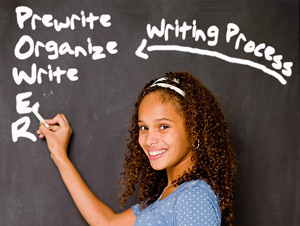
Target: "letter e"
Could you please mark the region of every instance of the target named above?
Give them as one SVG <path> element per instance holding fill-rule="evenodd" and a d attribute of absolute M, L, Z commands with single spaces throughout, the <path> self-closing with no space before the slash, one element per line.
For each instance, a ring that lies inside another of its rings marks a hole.
<path fill-rule="evenodd" d="M 29 98 L 32 94 L 32 92 L 24 92 L 26 93 L 21 93 L 16 96 L 16 109 L 19 114 L 26 114 L 31 112 L 32 111 L 30 107 L 28 107 L 30 103 L 30 101 L 23 101 L 24 99 Z"/>
<path fill-rule="evenodd" d="M 111 25 L 111 21 L 110 23 L 111 16 L 108 14 L 104 14 L 100 16 L 100 20 L 99 20 L 102 26 L 105 27 L 110 27 Z"/>
<path fill-rule="evenodd" d="M 109 41 L 109 43 L 108 41 L 106 47 L 107 51 L 111 54 L 115 54 L 119 52 L 118 51 L 116 48 L 117 46 L 117 42 L 113 41 Z"/>

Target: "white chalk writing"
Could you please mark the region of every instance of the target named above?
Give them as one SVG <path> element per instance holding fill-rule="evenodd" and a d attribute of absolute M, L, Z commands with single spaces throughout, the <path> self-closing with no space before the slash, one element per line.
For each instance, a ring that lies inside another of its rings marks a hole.
<path fill-rule="evenodd" d="M 149 59 L 149 54 L 143 50 L 150 52 L 157 51 L 176 51 L 189 53 L 213 57 L 215 57 L 231 63 L 245 65 L 258 69 L 270 75 L 278 80 L 281 84 L 285 85 L 287 82 L 285 77 L 290 77 L 292 74 L 292 69 L 293 63 L 284 61 L 282 55 L 276 53 L 275 48 L 264 43 L 256 43 L 252 40 L 247 39 L 245 35 L 241 32 L 239 26 L 233 23 L 228 23 L 226 30 L 226 43 L 234 42 L 235 50 L 241 50 L 248 54 L 252 54 L 256 57 L 263 58 L 267 61 L 271 62 L 271 67 L 267 67 L 266 65 L 249 60 L 231 56 L 215 51 L 192 47 L 190 46 L 183 46 L 168 44 L 170 43 L 159 45 L 151 45 L 147 46 L 148 42 L 148 39 L 143 39 L 135 54 L 144 59 Z M 200 42 L 205 43 L 209 46 L 216 46 L 220 38 L 220 32 L 218 27 L 214 25 L 210 26 L 206 31 L 197 27 L 196 19 L 190 24 L 184 21 L 180 25 L 179 20 L 175 20 L 174 24 L 166 23 L 164 17 L 161 21 L 160 28 L 147 24 L 146 28 L 147 34 L 149 39 L 154 39 L 154 37 L 162 38 L 166 41 L 168 41 L 170 36 L 184 40 L 191 37 L 196 42 Z"/>
<path fill-rule="evenodd" d="M 38 58 L 45 55 L 50 62 L 56 60 L 65 55 L 68 55 L 76 58 L 81 57 L 89 57 L 93 60 L 100 60 L 105 58 L 109 55 L 118 54 L 117 42 L 112 40 L 108 40 L 102 45 L 95 45 L 90 37 L 86 37 L 86 41 L 79 45 L 72 46 L 68 41 L 59 43 L 54 40 L 43 41 L 35 40 L 26 33 L 20 37 L 15 46 L 14 51 L 15 57 L 19 60 L 25 61 L 31 58 Z M 78 14 L 73 14 L 70 16 L 66 16 L 64 21 L 59 21 L 50 14 L 39 15 L 34 13 L 32 9 L 26 6 L 18 6 L 15 11 L 17 23 L 20 29 L 28 28 L 35 32 L 42 27 L 49 29 L 54 29 L 55 33 L 67 29 L 74 30 L 80 27 L 92 30 L 96 27 L 106 29 L 112 26 L 110 14 L 95 15 L 91 12 L 87 14 L 83 11 Z M 26 71 L 15 67 L 12 68 L 12 76 L 16 85 L 21 85 L 25 83 L 29 85 L 38 84 L 45 82 L 55 82 L 60 85 L 63 76 L 67 78 L 67 81 L 74 82 L 79 80 L 78 68 L 62 68 L 59 66 L 54 67 L 50 64 L 45 68 L 39 67 L 36 63 L 32 63 L 30 71 Z M 35 135 L 28 131 L 31 122 L 29 116 L 25 116 L 12 123 L 11 128 L 12 138 L 13 142 L 17 142 L 20 137 L 31 139 L 34 143 L 37 139 Z M 25 99 L 32 97 L 32 92 L 24 92 L 16 95 L 16 112 L 21 115 L 32 113 L 32 107 L 30 107 L 30 101 Z M 53 95 L 53 90 L 50 94 Z"/>

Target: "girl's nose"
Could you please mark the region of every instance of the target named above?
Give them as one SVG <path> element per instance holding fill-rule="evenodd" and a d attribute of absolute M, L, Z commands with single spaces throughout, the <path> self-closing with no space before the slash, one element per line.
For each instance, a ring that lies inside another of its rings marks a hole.
<path fill-rule="evenodd" d="M 158 136 L 156 132 L 152 130 L 149 130 L 146 138 L 146 145 L 148 146 L 152 146 L 158 143 L 159 139 L 158 140 Z"/>

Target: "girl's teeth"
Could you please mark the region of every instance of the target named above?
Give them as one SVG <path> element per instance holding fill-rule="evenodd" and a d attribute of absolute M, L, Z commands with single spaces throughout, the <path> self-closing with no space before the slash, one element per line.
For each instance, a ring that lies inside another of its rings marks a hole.
<path fill-rule="evenodd" d="M 153 156 L 164 153 L 165 151 L 166 153 L 166 149 L 162 149 L 164 150 L 161 150 L 149 152 L 150 155 Z"/>

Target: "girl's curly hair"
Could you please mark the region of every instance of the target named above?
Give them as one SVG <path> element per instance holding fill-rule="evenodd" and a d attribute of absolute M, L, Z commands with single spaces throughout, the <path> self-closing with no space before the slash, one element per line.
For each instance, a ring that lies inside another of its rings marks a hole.
<path fill-rule="evenodd" d="M 146 155 L 138 142 L 139 133 L 138 120 L 138 109 L 144 97 L 151 92 L 160 92 L 163 101 L 173 101 L 179 114 L 183 116 L 185 120 L 185 126 L 188 137 L 189 147 L 192 151 L 192 160 L 194 164 L 193 168 L 186 172 L 173 182 L 177 186 L 190 180 L 201 179 L 205 180 L 212 188 L 219 199 L 219 203 L 222 214 L 222 222 L 226 221 L 231 226 L 233 219 L 233 198 L 234 176 L 236 172 L 236 158 L 232 146 L 228 128 L 228 124 L 225 120 L 218 102 L 208 89 L 198 80 L 190 74 L 185 72 L 171 72 L 164 75 L 171 80 L 176 79 L 179 83 L 178 87 L 185 92 L 185 96 L 180 95 L 174 90 L 157 86 L 149 87 L 156 81 L 153 80 L 145 86 L 139 95 L 133 112 L 131 125 L 129 129 L 130 137 L 127 141 L 127 145 L 128 149 L 125 155 L 125 161 L 122 172 L 120 182 L 122 190 L 119 196 L 121 207 L 134 192 L 139 181 L 139 200 L 141 208 L 144 208 L 157 200 L 160 195 L 167 184 L 167 176 L 165 170 L 157 171 L 152 168 Z"/>

